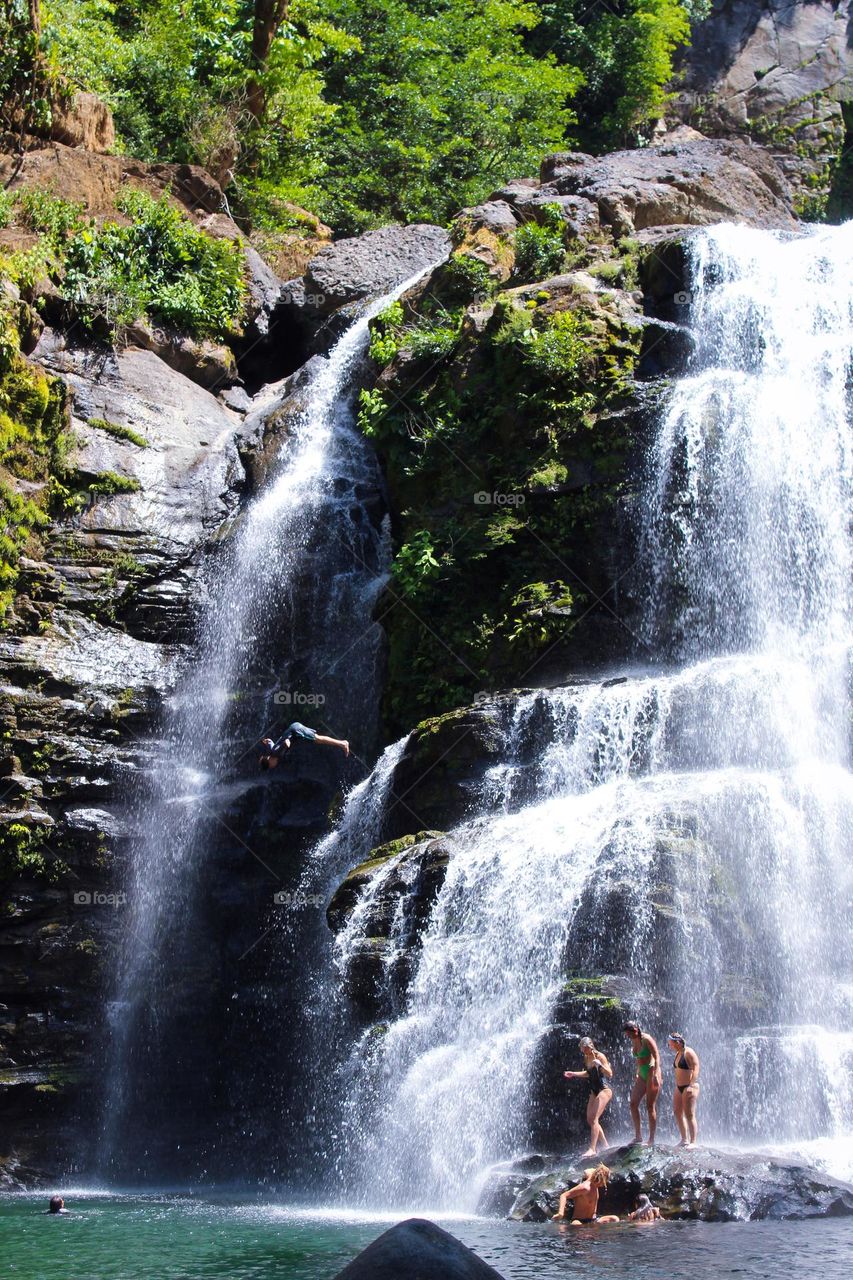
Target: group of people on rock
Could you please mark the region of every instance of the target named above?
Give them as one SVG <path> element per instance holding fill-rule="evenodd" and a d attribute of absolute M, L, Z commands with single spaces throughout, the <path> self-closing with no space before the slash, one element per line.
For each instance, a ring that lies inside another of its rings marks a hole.
<path fill-rule="evenodd" d="M 644 1099 L 648 1115 L 648 1146 L 654 1145 L 657 1123 L 657 1099 L 663 1083 L 663 1067 L 657 1043 L 636 1021 L 625 1022 L 623 1029 L 631 1044 L 636 1070 L 630 1096 L 630 1109 L 637 1143 L 642 1143 L 641 1106 Z M 583 1156 L 594 1156 L 600 1147 L 609 1146 L 601 1123 L 602 1117 L 612 1099 L 613 1069 L 607 1057 L 588 1036 L 578 1042 L 584 1065 L 582 1070 L 563 1072 L 567 1080 L 587 1080 L 590 1090 L 586 1116 L 590 1129 L 590 1144 Z M 671 1033 L 666 1041 L 673 1054 L 674 1085 L 673 1109 L 681 1138 L 680 1147 L 691 1148 L 696 1144 L 700 1064 L 698 1055 L 679 1033 Z M 606 1188 L 610 1172 L 605 1164 L 585 1170 L 584 1181 L 561 1193 L 556 1219 L 565 1218 L 568 1201 L 573 1203 L 572 1225 L 583 1225 L 591 1222 L 606 1223 L 618 1221 L 617 1215 L 597 1215 L 599 1192 Z M 661 1213 L 642 1195 L 629 1219 L 642 1222 L 654 1221 Z"/>
<path fill-rule="evenodd" d="M 657 1123 L 657 1100 L 663 1081 L 661 1057 L 656 1041 L 635 1022 L 624 1023 L 623 1029 L 631 1044 L 636 1067 L 636 1072 L 630 1096 L 630 1109 L 635 1131 L 635 1142 L 642 1143 L 640 1104 L 645 1100 L 649 1127 L 648 1146 L 654 1145 Z M 667 1044 L 674 1055 L 674 1080 L 673 1109 L 681 1138 L 679 1146 L 689 1148 L 695 1146 L 697 1135 L 696 1111 L 699 1092 L 700 1061 L 697 1052 L 687 1045 L 682 1034 L 670 1033 Z M 587 1121 L 590 1127 L 590 1144 L 584 1155 L 595 1155 L 599 1147 L 608 1145 L 600 1120 L 613 1097 L 612 1085 L 613 1069 L 605 1054 L 597 1048 L 591 1038 L 585 1037 L 578 1042 L 584 1065 L 583 1070 L 563 1072 L 566 1080 L 586 1079 L 591 1090 L 587 1106 Z"/>

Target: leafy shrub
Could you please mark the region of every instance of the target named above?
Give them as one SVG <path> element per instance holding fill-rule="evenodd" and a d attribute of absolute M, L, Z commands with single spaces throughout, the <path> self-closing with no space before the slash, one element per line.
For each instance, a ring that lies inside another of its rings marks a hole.
<path fill-rule="evenodd" d="M 371 326 L 369 353 L 371 358 L 378 364 L 383 367 L 389 363 L 397 353 L 401 344 L 399 334 L 404 318 L 403 306 L 399 301 L 395 301 L 375 318 Z"/>
<path fill-rule="evenodd" d="M 445 267 L 445 273 L 451 285 L 467 298 L 483 295 L 487 296 L 496 288 L 487 263 L 471 254 L 460 252 L 452 255 Z"/>
<path fill-rule="evenodd" d="M 379 423 L 387 411 L 387 405 L 381 390 L 374 390 L 362 389 L 359 394 L 359 406 L 357 418 L 358 427 L 365 436 L 370 438 L 376 435 Z"/>
<path fill-rule="evenodd" d="M 563 265 L 565 254 L 564 236 L 562 229 L 557 230 L 551 226 L 528 222 L 519 228 L 515 237 L 515 249 L 516 255 L 515 274 L 518 280 L 525 282 L 538 280 L 557 273 Z"/>
<path fill-rule="evenodd" d="M 434 578 L 440 573 L 441 565 L 435 554 L 435 549 L 428 531 L 421 530 L 414 533 L 400 549 L 394 561 L 393 567 L 394 579 L 405 595 L 415 595 L 423 582 Z"/>
<path fill-rule="evenodd" d="M 531 328 L 521 341 L 526 361 L 537 374 L 553 380 L 570 380 L 579 373 L 586 353 L 585 336 L 586 328 L 578 314 L 570 309 L 553 314 L 545 328 L 539 330 Z"/>
<path fill-rule="evenodd" d="M 222 337 L 234 330 L 241 314 L 245 292 L 241 246 L 228 240 L 215 240 L 194 226 L 184 213 L 170 204 L 166 195 L 157 200 L 140 191 L 130 191 L 117 202 L 120 210 L 133 220 L 128 227 L 109 222 L 99 229 L 92 224 L 73 235 L 65 248 L 62 290 L 89 328 L 103 323 L 112 332 L 143 315 L 200 337 Z"/>
<path fill-rule="evenodd" d="M 412 329 L 407 334 L 405 344 L 416 358 L 441 359 L 450 354 L 457 344 L 459 336 L 459 324 L 441 320 L 432 320 Z"/>
<path fill-rule="evenodd" d="M 16 193 L 14 197 L 20 223 L 29 229 L 45 236 L 52 249 L 57 250 L 75 233 L 83 227 L 83 206 L 41 188 L 32 188 Z"/>

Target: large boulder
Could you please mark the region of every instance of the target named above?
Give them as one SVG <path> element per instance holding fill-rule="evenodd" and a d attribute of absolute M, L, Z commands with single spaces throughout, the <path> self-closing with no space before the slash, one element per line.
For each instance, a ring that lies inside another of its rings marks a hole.
<path fill-rule="evenodd" d="M 443 260 L 450 251 L 450 238 L 442 228 L 426 224 L 416 224 L 409 226 L 387 226 L 360 236 L 339 241 L 319 251 L 310 262 L 305 277 L 305 297 L 318 315 L 327 315 L 345 305 L 388 292 L 419 272 Z"/>
<path fill-rule="evenodd" d="M 77 91 L 66 102 L 60 98 L 52 103 L 49 133 L 52 140 L 73 147 L 80 147 L 89 151 L 104 153 L 111 151 L 115 145 L 115 130 L 111 109 L 93 93 Z"/>
<path fill-rule="evenodd" d="M 118 567 L 132 571 L 138 589 L 125 621 L 134 631 L 147 637 L 177 636 L 187 629 L 188 589 L 200 551 L 236 510 L 238 493 L 245 480 L 235 438 L 241 419 L 211 394 L 165 364 L 154 352 L 132 348 L 110 354 L 71 346 L 49 330 L 44 332 L 33 357 L 67 383 L 72 396 L 72 425 L 77 441 L 70 460 L 82 481 L 95 482 L 106 473 L 121 477 L 129 488 L 90 502 L 81 514 L 58 528 L 52 537 L 52 562 L 64 583 L 66 603 L 97 598 Z"/>
<path fill-rule="evenodd" d="M 810 1218 L 853 1214 L 853 1186 L 794 1161 L 759 1154 L 699 1148 L 688 1151 L 661 1147 L 649 1148 L 631 1145 L 599 1152 L 599 1158 L 612 1170 L 609 1186 L 599 1205 L 602 1212 L 625 1215 L 632 1210 L 638 1194 L 647 1193 L 665 1217 L 714 1221 Z M 576 1161 L 553 1164 L 548 1170 L 527 1178 L 526 1186 L 518 1193 L 507 1216 L 518 1221 L 544 1222 L 556 1211 L 559 1193 L 583 1177 L 583 1164 Z M 493 1212 L 506 1200 L 508 1188 L 517 1187 L 524 1177 L 523 1171 L 513 1167 L 499 1171 L 489 1182 L 480 1205 L 482 1212 Z"/>
<path fill-rule="evenodd" d="M 413 1218 L 396 1225 L 375 1240 L 338 1274 L 335 1280 L 444 1280 L 501 1280 L 500 1274 L 449 1233 L 428 1220 Z"/>
<path fill-rule="evenodd" d="M 595 157 L 579 153 L 561 153 L 547 157 L 542 164 L 542 192 L 580 196 L 597 204 L 601 222 L 611 227 L 615 235 L 625 236 L 647 227 L 679 225 L 707 225 L 730 220 L 766 228 L 793 229 L 797 224 L 791 209 L 791 194 L 783 174 L 767 151 L 741 141 L 700 138 Z"/>

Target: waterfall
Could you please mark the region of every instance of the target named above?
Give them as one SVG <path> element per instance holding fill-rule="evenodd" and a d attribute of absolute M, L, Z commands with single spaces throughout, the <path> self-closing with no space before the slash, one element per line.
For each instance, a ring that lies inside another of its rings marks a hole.
<path fill-rule="evenodd" d="M 610 1137 L 627 1136 L 625 1099 L 631 1080 L 620 1024 L 629 1013 L 654 1033 L 663 1052 L 668 1031 L 681 1031 L 703 1059 L 700 1138 L 747 1146 L 791 1145 L 821 1153 L 831 1171 L 850 1177 L 853 1124 L 853 942 L 849 867 L 853 812 L 848 686 L 851 631 L 851 354 L 853 350 L 853 224 L 790 237 L 727 225 L 691 238 L 694 354 L 670 393 L 650 451 L 639 508 L 644 607 L 635 631 L 660 666 L 612 683 L 534 692 L 518 699 L 503 762 L 485 777 L 476 813 L 451 833 L 453 854 L 423 935 L 403 1009 L 384 1023 L 355 1075 L 348 1113 L 364 1200 L 473 1208 L 487 1166 L 525 1152 L 542 1132 L 537 1092 L 566 1097 L 561 1068 L 577 1065 L 576 1035 L 593 1034 L 618 1064 Z M 364 936 L 358 907 L 336 943 L 341 972 Z M 601 1018 L 572 998 L 579 978 L 602 982 Z M 672 1078 L 668 1061 L 659 1109 L 666 1141 Z M 549 1114 L 551 1148 L 564 1148 L 559 1106 Z M 394 868 L 385 863 L 364 890 L 365 904 Z"/>
<path fill-rule="evenodd" d="M 166 711 L 165 734 L 149 794 L 142 800 L 128 886 L 129 924 L 119 945 L 107 1058 L 103 1129 L 99 1155 L 101 1172 L 146 1173 L 146 1148 L 160 1128 L 161 1152 L 180 1145 L 180 1117 L 196 1094 L 214 1100 L 220 1068 L 211 1044 L 224 999 L 215 963 L 230 941 L 213 936 L 209 902 L 218 840 L 269 874 L 269 905 L 279 881 L 267 844 L 248 834 L 251 819 L 232 811 L 246 793 L 267 810 L 288 788 L 289 759 L 276 775 L 257 776 L 256 743 L 266 733 L 276 736 L 292 720 L 304 720 L 323 733 L 352 738 L 355 751 L 370 752 L 377 734 L 382 630 L 372 622 L 373 605 L 386 577 L 390 557 L 386 524 L 375 514 L 382 485 L 376 459 L 354 424 L 355 374 L 367 348 L 370 320 L 425 273 L 420 272 L 365 308 L 327 356 L 310 362 L 299 386 L 302 407 L 285 440 L 273 477 L 242 514 L 223 552 L 210 558 L 197 652 Z M 321 818 L 337 780 L 325 748 L 306 749 L 312 760 L 296 776 L 329 783 Z M 263 412 L 269 417 L 279 411 L 286 386 L 263 391 Z"/>

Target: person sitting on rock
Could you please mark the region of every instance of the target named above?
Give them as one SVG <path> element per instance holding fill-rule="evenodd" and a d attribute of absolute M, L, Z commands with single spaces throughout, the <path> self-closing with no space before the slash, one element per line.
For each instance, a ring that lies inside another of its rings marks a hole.
<path fill-rule="evenodd" d="M 573 1201 L 573 1216 L 570 1223 L 573 1227 L 592 1224 L 607 1224 L 619 1221 L 618 1215 L 606 1215 L 598 1216 L 597 1211 L 600 1191 L 606 1190 L 611 1170 L 601 1162 L 597 1167 L 584 1169 L 584 1181 L 560 1194 L 558 1212 L 552 1216 L 554 1220 L 561 1220 L 566 1218 L 566 1207 L 569 1200 Z"/>
<path fill-rule="evenodd" d="M 641 1223 L 650 1223 L 661 1219 L 661 1214 L 658 1208 L 652 1204 L 647 1194 L 640 1194 L 637 1200 L 635 1208 L 628 1216 L 629 1221 Z"/>
<path fill-rule="evenodd" d="M 642 1140 L 641 1122 L 639 1109 L 641 1100 L 645 1098 L 649 1121 L 649 1132 L 648 1145 L 653 1146 L 657 1120 L 656 1107 L 657 1099 L 662 1083 L 662 1074 L 659 1050 L 654 1039 L 642 1030 L 637 1022 L 631 1021 L 624 1024 L 623 1029 L 631 1041 L 637 1071 L 630 1097 L 630 1109 L 635 1131 L 635 1142 L 639 1144 Z"/>
<path fill-rule="evenodd" d="M 264 770 L 275 768 L 286 751 L 290 750 L 293 737 L 297 737 L 320 744 L 339 747 L 347 757 L 350 749 L 348 741 L 340 740 L 321 734 L 309 727 L 294 721 L 276 741 L 268 737 L 261 740 L 262 753 L 259 759 L 259 766 Z"/>
<path fill-rule="evenodd" d="M 690 1149 L 695 1146 L 697 1135 L 696 1110 L 699 1092 L 699 1075 L 700 1067 L 698 1054 L 685 1043 L 684 1037 L 673 1032 L 668 1038 L 668 1045 L 675 1055 L 674 1063 L 675 1083 L 673 1106 L 675 1116 L 681 1137 L 680 1147 Z"/>

